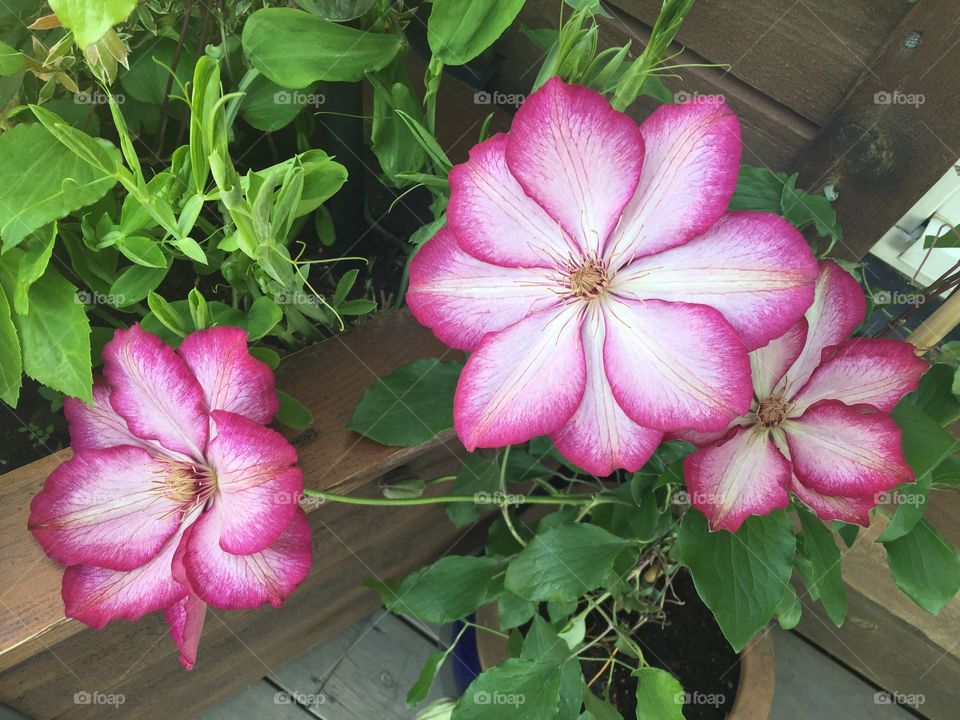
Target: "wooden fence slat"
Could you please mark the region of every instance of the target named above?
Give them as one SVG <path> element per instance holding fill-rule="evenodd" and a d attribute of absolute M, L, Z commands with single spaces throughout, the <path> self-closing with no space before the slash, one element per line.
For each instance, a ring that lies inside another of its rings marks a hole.
<path fill-rule="evenodd" d="M 732 64 L 730 74 L 819 125 L 825 122 L 870 61 L 889 34 L 910 8 L 909 3 L 896 0 L 858 0 L 854 2 L 837 2 L 833 0 L 740 0 L 733 2 L 698 0 L 678 33 L 677 40 L 710 62 Z M 655 22 L 662 0 L 612 0 L 612 4 L 649 25 Z"/>
<path fill-rule="evenodd" d="M 879 53 L 801 159 L 799 187 L 810 188 L 833 184 L 840 194 L 835 206 L 846 236 L 835 254 L 849 258 L 860 258 L 956 163 L 960 157 L 960 104 L 956 90 L 960 83 L 960 14 L 954 0 L 924 0 L 916 5 L 891 34 Z M 907 48 L 903 40 L 913 32 L 922 33 L 919 47 Z"/>
<path fill-rule="evenodd" d="M 367 575 L 400 576 L 448 550 L 461 534 L 449 525 L 442 507 L 411 508 L 401 514 L 394 509 L 323 504 L 309 506 L 316 558 L 311 575 L 281 610 L 269 608 L 229 613 L 214 611 L 207 618 L 197 669 L 189 674 L 181 669 L 161 616 L 156 613 L 136 623 L 115 622 L 99 633 L 64 617 L 59 590 L 60 568 L 46 558 L 26 528 L 29 501 L 66 451 L 0 476 L 0 575 L 4 580 L 0 602 L 0 700 L 34 717 L 97 717 L 103 708 L 73 704 L 74 692 L 121 692 L 127 696 L 126 708 L 171 717 L 193 717 L 197 708 L 213 704 L 376 608 L 378 596 L 358 586 Z M 351 332 L 289 357 L 278 374 L 278 384 L 306 404 L 315 415 L 314 427 L 289 436 L 298 448 L 307 486 L 356 493 L 377 494 L 376 478 L 401 465 L 414 469 L 426 465 L 428 478 L 456 468 L 461 450 L 450 432 L 419 448 L 390 448 L 373 443 L 343 428 L 357 401 L 377 377 L 421 357 L 457 357 L 403 311 L 384 316 Z"/>

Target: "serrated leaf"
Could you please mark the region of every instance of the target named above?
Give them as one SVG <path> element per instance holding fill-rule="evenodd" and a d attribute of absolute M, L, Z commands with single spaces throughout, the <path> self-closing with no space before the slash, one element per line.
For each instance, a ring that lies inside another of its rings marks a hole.
<path fill-rule="evenodd" d="M 386 607 L 392 612 L 409 614 L 425 622 L 446 623 L 461 619 L 482 605 L 493 600 L 502 589 L 502 583 L 494 579 L 501 571 L 501 561 L 490 557 L 458 556 L 447 556 L 432 564 L 419 569 L 403 580 L 395 592 L 395 597 L 387 600 Z"/>

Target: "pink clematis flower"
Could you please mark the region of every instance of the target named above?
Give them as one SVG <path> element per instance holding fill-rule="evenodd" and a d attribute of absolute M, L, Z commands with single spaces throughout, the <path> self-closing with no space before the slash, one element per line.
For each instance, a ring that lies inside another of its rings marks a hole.
<path fill-rule="evenodd" d="M 914 478 L 902 452 L 900 430 L 888 414 L 904 395 L 916 388 L 929 364 L 917 357 L 911 344 L 899 340 L 847 338 L 865 317 L 866 303 L 857 281 L 834 262 L 823 263 L 814 302 L 800 321 L 780 337 L 750 354 L 755 396 L 749 412 L 733 421 L 728 431 L 715 434 L 677 433 L 682 437 L 704 447 L 684 459 L 684 474 L 692 504 L 706 515 L 712 528 L 735 532 L 748 516 L 787 507 L 791 492 L 822 519 L 867 525 L 878 494 Z"/>
<path fill-rule="evenodd" d="M 118 332 L 104 350 L 104 379 L 95 384 L 93 406 L 72 398 L 64 401 L 74 456 L 54 470 L 32 503 L 28 527 L 50 557 L 66 566 L 62 588 L 66 615 L 99 629 L 113 619 L 135 620 L 152 611 L 163 610 L 185 668 L 193 667 L 207 604 L 224 609 L 253 608 L 268 602 L 277 607 L 307 575 L 313 558 L 309 527 L 298 501 L 304 483 L 294 448 L 278 433 L 266 427 L 279 407 L 270 369 L 248 353 L 246 332 L 234 327 L 216 327 L 187 335 L 176 352 L 155 336 L 137 326 Z"/>
<path fill-rule="evenodd" d="M 414 315 L 447 344 L 473 352 L 459 380 L 454 406 L 455 428 L 467 449 L 502 446 L 549 434 L 564 456 L 591 473 L 605 476 L 618 467 L 636 471 L 649 457 L 666 431 L 688 428 L 716 431 L 747 410 L 751 400 L 748 352 L 787 331 L 811 304 L 818 265 L 801 235 L 786 220 L 772 214 L 726 211 L 737 180 L 741 150 L 739 121 L 721 99 L 660 107 L 640 127 L 594 91 L 553 78 L 523 103 L 507 135 L 499 134 L 474 147 L 467 162 L 452 169 L 447 225 L 425 244 L 411 264 L 407 301 Z"/>

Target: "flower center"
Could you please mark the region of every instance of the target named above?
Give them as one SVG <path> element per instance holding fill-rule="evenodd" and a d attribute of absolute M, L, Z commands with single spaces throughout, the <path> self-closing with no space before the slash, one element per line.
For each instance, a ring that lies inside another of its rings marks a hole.
<path fill-rule="evenodd" d="M 781 395 L 776 395 L 765 399 L 761 402 L 757 411 L 757 416 L 759 424 L 765 427 L 773 427 L 778 426 L 782 422 L 786 415 L 788 404 L 787 400 Z"/>
<path fill-rule="evenodd" d="M 216 476 L 213 470 L 205 466 L 178 462 L 166 464 L 165 471 L 157 480 L 158 492 L 171 501 L 179 505 L 198 504 L 203 503 L 216 488 Z"/>
<path fill-rule="evenodd" d="M 581 299 L 590 300 L 598 298 L 604 293 L 611 279 L 605 266 L 599 259 L 588 259 L 581 265 L 573 269 L 569 276 L 569 286 L 573 294 Z"/>

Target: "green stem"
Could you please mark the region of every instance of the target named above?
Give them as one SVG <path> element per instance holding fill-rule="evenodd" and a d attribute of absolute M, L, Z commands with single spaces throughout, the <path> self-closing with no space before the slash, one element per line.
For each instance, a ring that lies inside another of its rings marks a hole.
<path fill-rule="evenodd" d="M 380 506 L 412 506 L 448 503 L 467 503 L 499 506 L 505 504 L 505 498 L 486 495 L 457 496 L 453 495 L 398 499 L 354 497 L 335 494 L 313 489 L 304 489 L 304 495 L 330 501 L 357 505 Z M 506 504 L 581 505 L 597 502 L 606 502 L 621 503 L 617 498 L 599 498 L 595 496 L 566 496 L 556 497 L 515 495 L 512 502 Z"/>
<path fill-rule="evenodd" d="M 526 547 L 527 544 L 514 525 L 510 514 L 508 502 L 504 502 L 501 506 L 501 513 L 505 524 L 511 534 L 521 547 Z M 508 498 L 506 483 L 506 473 L 511 446 L 509 444 L 504 450 L 501 462 L 499 481 L 500 496 L 505 500 Z"/>

